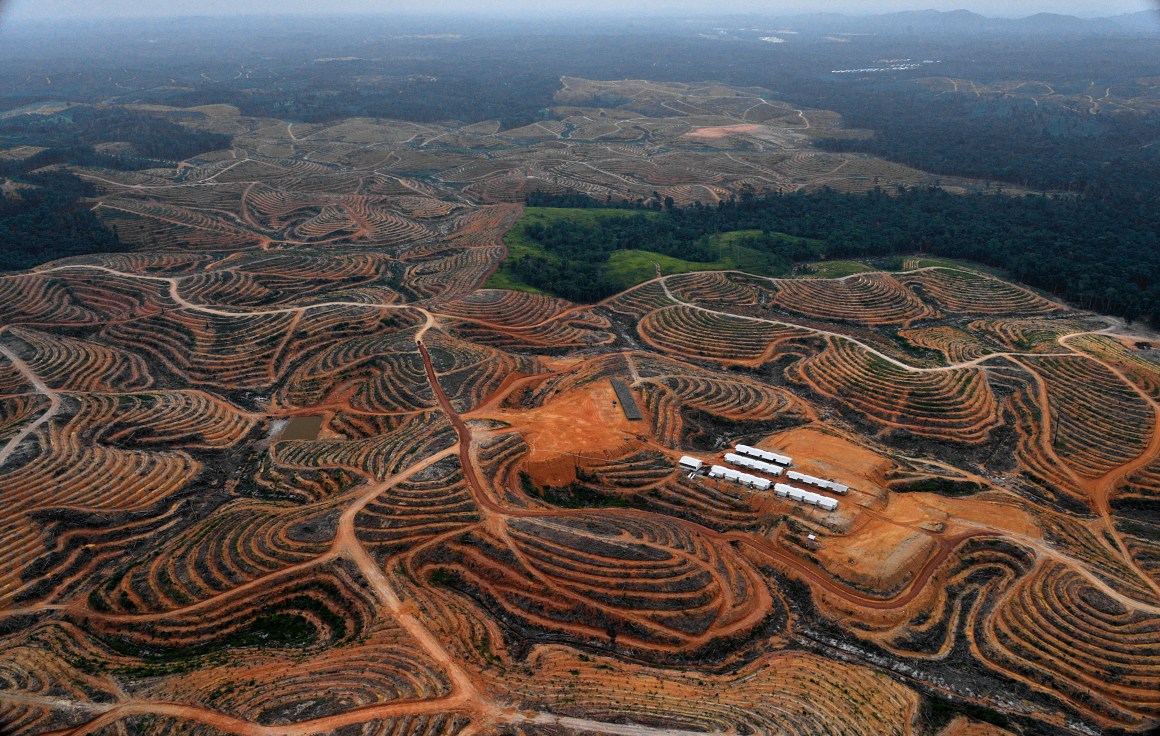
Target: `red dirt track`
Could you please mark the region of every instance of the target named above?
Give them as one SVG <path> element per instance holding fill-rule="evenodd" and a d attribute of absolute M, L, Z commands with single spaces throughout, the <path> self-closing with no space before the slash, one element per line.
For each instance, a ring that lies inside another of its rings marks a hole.
<path fill-rule="evenodd" d="M 145 172 L 75 169 L 96 191 L 90 207 L 128 244 L 127 252 L 80 256 L 0 277 L 0 735 L 99 734 L 458 736 L 606 733 L 626 736 L 923 734 L 923 697 L 936 693 L 1069 733 L 1148 733 L 1160 723 L 1160 534 L 1148 511 L 1160 495 L 1160 369 L 1126 326 L 968 266 L 909 258 L 897 272 L 866 271 L 839 279 L 773 278 L 727 270 L 662 275 L 593 305 L 490 286 L 507 279 L 505 238 L 530 192 L 712 204 L 751 187 L 763 191 L 935 184 L 937 176 L 869 157 L 813 151 L 805 133 L 841 130 L 836 113 L 792 108 L 764 92 L 717 85 L 562 78 L 553 117 L 522 128 L 364 119 L 293 125 L 206 105 L 196 125 L 230 133 L 234 148 Z M 833 512 L 677 468 L 686 453 L 716 465 L 741 442 L 793 456 L 793 469 L 849 485 Z M 610 385 L 627 384 L 644 417 L 630 422 Z M 285 428 L 303 416 L 321 423 L 298 435 Z M 942 178 L 941 183 L 966 192 L 980 183 Z M 960 720 L 942 736 L 979 730 Z"/>

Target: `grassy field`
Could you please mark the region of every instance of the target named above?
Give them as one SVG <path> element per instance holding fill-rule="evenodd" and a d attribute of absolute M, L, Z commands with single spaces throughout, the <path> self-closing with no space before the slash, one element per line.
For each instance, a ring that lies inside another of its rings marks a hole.
<path fill-rule="evenodd" d="M 778 276 L 786 270 L 772 254 L 746 245 L 747 239 L 761 236 L 761 231 L 735 231 L 712 236 L 710 242 L 715 258 L 711 261 L 692 261 L 643 249 L 618 250 L 611 254 L 605 266 L 604 278 L 619 290 L 627 289 L 656 277 L 658 270 L 662 276 L 696 271 L 738 270 L 761 275 Z M 526 234 L 526 225 L 533 223 L 545 224 L 563 220 L 578 224 L 594 224 L 598 221 L 632 216 L 663 217 L 660 213 L 613 209 L 529 208 L 503 239 L 509 251 L 507 258 L 485 284 L 485 288 L 505 289 L 539 293 L 543 291 L 523 281 L 506 266 L 508 262 L 522 256 L 537 256 L 555 260 L 560 257 L 546 250 Z M 777 233 L 776 238 L 787 242 L 804 240 Z"/>
<path fill-rule="evenodd" d="M 483 288 L 508 290 L 515 291 L 521 291 L 538 294 L 547 293 L 542 290 L 525 283 L 501 265 L 487 280 L 484 284 Z"/>
<path fill-rule="evenodd" d="M 698 262 L 685 260 L 644 250 L 629 250 L 615 252 L 609 259 L 608 277 L 622 289 L 626 289 L 655 277 L 658 265 L 662 276 L 697 271 L 726 270 L 737 270 L 759 275 L 772 276 L 781 275 L 785 269 L 768 253 L 745 245 L 746 239 L 761 236 L 761 231 L 734 231 L 710 237 L 710 242 L 715 252 L 716 259 L 711 262 Z M 792 236 L 777 234 L 777 239 L 794 240 Z"/>

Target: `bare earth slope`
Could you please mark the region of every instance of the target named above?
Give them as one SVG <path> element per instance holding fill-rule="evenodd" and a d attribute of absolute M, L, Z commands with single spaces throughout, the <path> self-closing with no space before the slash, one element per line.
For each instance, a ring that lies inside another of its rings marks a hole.
<path fill-rule="evenodd" d="M 502 239 L 530 189 L 710 202 L 742 189 L 864 188 L 932 180 L 926 174 L 869 158 L 814 153 L 807 138 L 838 123 L 832 114 L 767 103 L 757 89 L 564 79 L 564 119 L 512 131 L 353 120 L 322 128 L 240 117 L 222 108 L 205 124 L 236 135 L 236 147 L 164 171 L 80 171 L 102 192 L 91 204 L 138 251 L 60 261 L 0 280 L 0 734 L 457 734 L 924 733 L 932 698 L 1064 733 L 1150 730 L 1160 721 L 1160 553 L 1153 510 L 1160 492 L 1160 372 L 1119 325 L 976 270 L 942 265 L 828 280 L 777 280 L 724 271 L 660 277 L 594 306 L 480 287 L 506 254 Z M 718 464 L 735 442 L 791 454 L 796 470 L 850 485 L 834 513 L 676 469 L 684 453 Z M 645 418 L 626 419 L 609 379 L 629 385 Z M 281 439 L 293 417 L 320 419 L 318 437 Z M 946 734 L 1007 732 L 958 717 Z M 612 109 L 588 106 L 596 98 L 629 100 Z"/>

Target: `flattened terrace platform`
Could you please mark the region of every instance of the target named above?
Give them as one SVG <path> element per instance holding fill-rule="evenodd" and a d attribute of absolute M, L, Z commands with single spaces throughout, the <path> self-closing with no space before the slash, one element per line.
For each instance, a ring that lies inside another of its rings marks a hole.
<path fill-rule="evenodd" d="M 617 379 L 610 379 L 613 388 L 617 396 L 623 411 L 628 420 L 643 420 L 643 416 L 631 391 L 627 385 L 621 380 Z"/>

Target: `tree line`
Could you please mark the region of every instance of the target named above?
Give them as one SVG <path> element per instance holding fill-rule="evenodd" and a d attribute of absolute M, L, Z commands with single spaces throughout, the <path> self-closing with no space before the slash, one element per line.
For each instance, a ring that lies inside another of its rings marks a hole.
<path fill-rule="evenodd" d="M 521 282 L 576 302 L 598 301 L 625 289 L 625 273 L 609 260 L 617 251 L 638 250 L 700 264 L 716 263 L 729 254 L 744 250 L 749 268 L 764 275 L 786 274 L 794 261 L 815 259 L 823 255 L 818 244 L 768 232 L 733 233 L 727 244 L 712 237 L 737 228 L 689 214 L 675 207 L 671 198 L 663 201 L 657 196 L 650 200 L 631 203 L 623 215 L 604 218 L 574 218 L 562 209 L 559 217 L 550 217 L 543 221 L 521 221 L 513 232 L 535 244 L 536 251 L 515 255 L 506 266 Z M 584 195 L 550 195 L 532 192 L 527 199 L 529 206 L 557 207 L 564 203 L 573 208 L 621 208 L 625 203 L 612 201 L 598 202 Z"/>
<path fill-rule="evenodd" d="M 1073 195 L 1058 196 L 987 194 L 955 195 L 934 187 L 911 187 L 889 192 L 880 189 L 864 194 L 846 194 L 828 189 L 813 193 L 763 194 L 745 193 L 714 206 L 667 207 L 657 199 L 614 205 L 653 210 L 656 215 L 631 222 L 632 236 L 649 243 L 648 228 L 656 228 L 659 242 L 671 242 L 670 251 L 678 254 L 685 243 L 693 254 L 700 239 L 712 234 L 743 230 L 761 231 L 765 237 L 753 243 L 792 262 L 812 258 L 858 258 L 921 254 L 970 260 L 1002 269 L 1018 280 L 1052 293 L 1080 307 L 1160 326 L 1160 208 L 1138 198 Z M 608 257 L 603 246 L 573 270 L 566 266 L 554 276 L 564 282 L 590 278 L 592 262 L 600 263 Z M 819 240 L 821 252 L 794 242 L 772 237 L 775 232 Z M 619 243 L 617 230 L 626 219 L 618 218 L 605 221 L 599 235 Z M 528 202 L 549 207 L 554 197 L 536 193 Z M 608 207 L 610 203 L 589 198 L 586 207 Z M 564 200 L 576 207 L 575 194 Z"/>
<path fill-rule="evenodd" d="M 64 166 L 100 167 L 121 170 L 137 170 L 185 159 L 207 151 L 230 147 L 230 136 L 191 129 L 154 114 L 119 108 L 98 108 L 77 106 L 53 115 L 20 115 L 0 121 L 0 144 L 4 147 L 31 146 L 45 149 L 27 158 L 0 160 L 0 179 L 12 182 L 7 193 L 0 192 L 0 271 L 28 269 L 45 262 L 69 256 L 122 251 L 127 247 L 81 200 L 96 195 L 94 187 L 65 170 Z M 115 141 L 129 144 L 122 153 L 112 154 L 96 150 L 95 144 Z"/>

